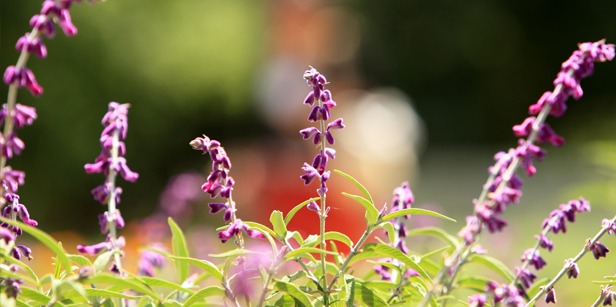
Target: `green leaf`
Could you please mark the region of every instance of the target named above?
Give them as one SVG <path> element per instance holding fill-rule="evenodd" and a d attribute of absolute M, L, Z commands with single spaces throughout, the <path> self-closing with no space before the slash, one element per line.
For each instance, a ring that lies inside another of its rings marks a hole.
<path fill-rule="evenodd" d="M 100 283 L 105 284 L 111 284 L 115 288 L 119 290 L 132 290 L 149 296 L 153 298 L 157 301 L 162 301 L 162 299 L 148 286 L 139 281 L 132 278 L 124 278 L 106 273 L 101 273 L 91 278 L 87 279 L 87 283 L 92 283 L 96 284 Z"/>
<path fill-rule="evenodd" d="M 351 248 L 353 247 L 353 243 L 348 236 L 342 233 L 334 231 L 329 231 L 331 232 L 326 232 L 324 235 L 325 240 L 333 240 L 341 242 Z"/>
<path fill-rule="evenodd" d="M 21 287 L 21 291 L 22 291 L 19 295 L 20 300 L 21 299 L 26 298 L 34 301 L 42 305 L 47 305 L 49 302 L 51 298 L 44 294 L 32 289 L 25 287 Z"/>
<path fill-rule="evenodd" d="M 71 272 L 70 262 L 65 251 L 56 240 L 46 233 L 36 228 L 23 223 L 2 217 L 0 217 L 0 221 L 8 224 L 13 225 L 18 227 L 33 237 L 44 245 L 54 253 L 58 262 L 59 262 L 66 272 Z"/>
<path fill-rule="evenodd" d="M 250 229 L 254 229 L 258 230 L 263 233 L 267 233 L 274 237 L 276 237 L 276 232 L 268 227 L 259 223 L 248 221 L 243 221 L 243 223 L 247 225 Z"/>
<path fill-rule="evenodd" d="M 195 266 L 204 271 L 208 273 L 213 277 L 219 282 L 222 282 L 223 278 L 223 275 L 216 265 L 206 260 L 201 260 L 192 258 L 182 257 L 170 256 L 169 258 L 173 259 L 180 262 L 184 262 Z"/>
<path fill-rule="evenodd" d="M 298 306 L 303 306 L 308 307 L 312 305 L 308 296 L 302 291 L 293 284 L 284 282 L 278 279 L 274 284 L 274 288 L 280 291 L 287 293 L 297 300 L 299 304 Z"/>
<path fill-rule="evenodd" d="M 355 201 L 361 205 L 366 209 L 366 213 L 365 215 L 367 224 L 369 225 L 373 225 L 377 221 L 379 213 L 374 204 L 369 200 L 360 196 L 350 194 L 343 192 L 342 195 Z"/>
<path fill-rule="evenodd" d="M 426 227 L 424 228 L 414 229 L 407 231 L 407 236 L 415 236 L 419 235 L 424 236 L 431 236 L 440 239 L 451 246 L 457 248 L 460 243 L 456 237 L 451 235 L 442 229 L 435 227 Z"/>
<path fill-rule="evenodd" d="M 486 278 L 482 277 L 462 277 L 464 278 L 459 278 L 456 283 L 459 288 L 463 288 L 472 289 L 480 292 L 484 291 L 487 284 L 490 280 Z"/>
<path fill-rule="evenodd" d="M 283 293 L 281 297 L 274 303 L 274 306 L 279 307 L 295 307 L 298 301 L 296 299 L 289 295 L 285 293 Z"/>
<path fill-rule="evenodd" d="M 3 260 L 11 264 L 14 264 L 18 266 L 28 273 L 29 277 L 27 276 L 22 276 L 22 274 L 19 270 L 16 272 L 12 272 L 0 267 L 0 276 L 12 277 L 23 281 L 30 284 L 35 285 L 40 289 L 40 282 L 35 272 L 26 264 L 21 261 L 16 259 L 11 256 L 4 258 Z"/>
<path fill-rule="evenodd" d="M 152 277 L 147 277 L 143 276 L 139 278 L 145 282 L 146 286 L 147 285 L 150 287 L 161 287 L 171 289 L 182 292 L 185 292 L 193 295 L 194 291 L 183 287 L 181 285 L 168 281 L 164 279 Z"/>
<path fill-rule="evenodd" d="M 361 283 L 356 283 L 354 289 L 354 294 L 355 298 L 361 301 L 363 306 L 384 307 L 388 306 L 387 302 L 382 298 L 375 294 L 370 288 L 365 286 Z"/>
<path fill-rule="evenodd" d="M 287 229 L 283 217 L 282 212 L 277 210 L 275 210 L 271 213 L 270 217 L 270 221 L 276 234 L 278 238 L 284 239 L 286 236 Z"/>
<path fill-rule="evenodd" d="M 95 270 L 96 273 L 99 273 L 104 270 L 106 266 L 109 262 L 112 256 L 114 255 L 115 251 L 106 251 L 98 256 L 95 260 L 92 266 Z"/>
<path fill-rule="evenodd" d="M 226 291 L 222 288 L 217 286 L 210 286 L 196 292 L 188 298 L 184 304 L 184 307 L 187 307 L 192 305 L 202 300 L 207 297 L 215 296 L 220 297 L 224 297 Z"/>
<path fill-rule="evenodd" d="M 369 202 L 373 204 L 374 202 L 370 194 L 366 188 L 354 178 L 351 176 L 339 170 L 335 169 L 334 172 L 335 173 L 342 176 L 348 180 L 352 183 L 361 191 L 364 196 Z"/>
<path fill-rule="evenodd" d="M 324 253 L 326 254 L 335 255 L 337 254 L 329 251 L 324 251 L 318 248 L 310 247 L 300 247 L 286 254 L 285 257 L 286 260 L 292 259 L 298 257 L 305 257 L 305 254 L 316 253 L 326 252 Z"/>
<path fill-rule="evenodd" d="M 350 280 L 346 280 L 345 283 L 346 284 L 348 289 L 347 295 L 346 299 L 345 297 L 347 307 L 354 307 L 354 300 L 355 284 L 355 280 L 354 278 L 350 278 Z"/>
<path fill-rule="evenodd" d="M 183 232 L 179 226 L 175 223 L 171 217 L 169 217 L 168 222 L 170 229 L 172 233 L 172 249 L 174 256 L 183 257 L 189 257 L 189 253 L 187 243 Z M 188 264 L 181 262 L 175 262 L 176 268 L 177 269 L 180 281 L 185 281 L 188 277 Z"/>
<path fill-rule="evenodd" d="M 351 260 L 351 263 L 355 262 L 362 259 L 371 258 L 393 258 L 398 260 L 405 264 L 407 268 L 411 268 L 418 272 L 422 277 L 426 279 L 431 281 L 430 277 L 420 265 L 414 261 L 408 256 L 398 249 L 388 245 L 380 243 L 368 243 L 364 248 L 364 249 Z"/>
<path fill-rule="evenodd" d="M 453 219 L 439 213 L 429 210 L 418 208 L 408 208 L 406 209 L 402 209 L 389 214 L 382 218 L 382 221 L 388 221 L 395 218 L 407 215 L 427 215 L 444 219 L 449 221 L 456 222 L 457 221 Z"/>
<path fill-rule="evenodd" d="M 81 255 L 73 255 L 71 254 L 66 256 L 70 259 L 69 260 L 75 263 L 81 267 L 89 266 L 91 267 L 92 266 L 92 262 L 87 258 Z"/>
<path fill-rule="evenodd" d="M 505 264 L 496 258 L 485 255 L 475 254 L 469 257 L 469 262 L 481 264 L 485 266 L 505 278 L 507 283 L 511 283 L 515 277 L 513 273 Z"/>
<path fill-rule="evenodd" d="M 303 242 L 302 246 L 309 247 L 315 247 L 318 243 L 319 245 L 319 235 L 318 235 L 312 234 L 314 235 L 309 235 Z"/>
<path fill-rule="evenodd" d="M 297 205 L 292 209 L 290 210 L 285 218 L 285 224 L 287 225 L 289 224 L 296 213 L 305 206 L 309 204 L 309 203 L 320 199 L 319 197 L 313 197 L 315 198 L 311 198 Z"/>
<path fill-rule="evenodd" d="M 141 296 L 128 295 L 124 293 L 120 292 L 105 290 L 107 289 L 93 288 L 86 288 L 85 291 L 86 292 L 88 297 L 92 297 L 113 298 L 122 298 L 127 299 L 136 300 L 141 298 Z"/>
<path fill-rule="evenodd" d="M 235 256 L 244 255 L 254 253 L 253 251 L 238 248 L 233 250 L 222 253 L 216 254 L 209 254 L 208 256 L 215 258 L 229 258 Z"/>

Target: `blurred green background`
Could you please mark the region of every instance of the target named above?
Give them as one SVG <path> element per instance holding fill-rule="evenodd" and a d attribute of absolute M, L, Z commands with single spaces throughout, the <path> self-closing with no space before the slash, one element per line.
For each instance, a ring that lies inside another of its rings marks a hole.
<path fill-rule="evenodd" d="M 131 103 L 127 158 L 132 169 L 142 175 L 137 184 L 120 183 L 124 190 L 122 212 L 127 220 L 145 218 L 157 209 L 160 193 L 170 177 L 181 172 L 206 170 L 207 162 L 187 146 L 190 139 L 205 133 L 237 148 L 271 139 L 286 141 L 295 134 L 268 120 L 261 99 L 290 92 L 286 87 L 274 88 L 274 94 L 262 94 L 274 64 L 290 59 L 300 67 L 294 74 L 299 81 L 306 66 L 315 65 L 339 90 L 394 87 L 412 98 L 414 108 L 424 123 L 423 146 L 417 146 L 417 166 L 412 180 L 418 203 L 432 204 L 462 222 L 471 211 L 471 200 L 479 194 L 494 153 L 516 144 L 510 126 L 522 122 L 529 106 L 547 90 L 563 62 L 580 42 L 605 39 L 610 43 L 616 42 L 616 2 L 604 0 L 585 4 L 567 1 L 343 1 L 163 0 L 133 1 L 109 0 L 103 3 L 74 5 L 71 13 L 80 34 L 69 39 L 59 32 L 55 39 L 46 41 L 50 56 L 44 60 L 33 58 L 28 63 L 46 92 L 38 99 L 20 90 L 19 102 L 37 107 L 39 120 L 19 133 L 28 146 L 22 155 L 9 163 L 27 173 L 26 185 L 20 190 L 22 199 L 45 230 L 52 231 L 71 229 L 87 234 L 96 234 L 95 216 L 103 210 L 92 201 L 89 191 L 102 182 L 102 177 L 84 175 L 83 164 L 93 161 L 99 151 L 100 120 L 110 100 Z M 585 94 L 581 101 L 568 101 L 569 110 L 563 118 L 549 120 L 554 129 L 568 140 L 563 149 L 551 149 L 535 178 L 527 180 L 524 202 L 506 215 L 525 227 L 513 227 L 502 236 L 526 244 L 501 250 L 513 264 L 538 230 L 541 221 L 557 204 L 584 193 L 596 209 L 575 240 L 582 241 L 599 227 L 601 217 L 614 214 L 612 180 L 605 173 L 610 159 L 595 152 L 610 151 L 616 129 L 616 64 L 599 64 L 594 76 L 582 82 Z M 29 29 L 28 19 L 40 10 L 40 0 L 0 0 L 0 67 L 14 64 L 18 56 L 14 48 L 15 41 Z M 602 269 L 595 279 L 615 272 Z M 6 87 L 0 88 L 0 97 L 6 97 Z M 594 141 L 608 141 L 602 145 L 590 145 Z M 289 104 L 298 104 L 302 101 L 289 99 Z M 251 156 L 238 150 L 237 155 Z"/>

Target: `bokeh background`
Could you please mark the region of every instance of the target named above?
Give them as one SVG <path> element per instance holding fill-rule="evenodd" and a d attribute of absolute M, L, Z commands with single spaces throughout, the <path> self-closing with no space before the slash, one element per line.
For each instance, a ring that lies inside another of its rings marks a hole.
<path fill-rule="evenodd" d="M 314 194 L 315 187 L 303 187 L 299 179 L 301 163 L 312 160 L 313 148 L 301 140 L 297 131 L 309 125 L 305 119 L 309 109 L 300 104 L 308 89 L 301 76 L 310 64 L 326 75 L 338 106 L 332 115 L 344 117 L 348 128 L 337 133 L 338 158 L 331 164 L 361 179 L 381 203 L 388 202 L 393 188 L 403 180 L 410 180 L 418 206 L 438 210 L 459 220 L 458 225 L 445 225 L 455 233 L 472 209 L 471 200 L 479 195 L 494 153 L 517 144 L 510 127 L 526 118 L 528 106 L 549 90 L 561 64 L 581 42 L 604 39 L 616 43 L 616 2 L 604 0 L 585 4 L 565 1 L 345 1 L 237 0 L 122 1 L 110 0 L 102 3 L 74 5 L 71 14 L 80 34 L 69 38 L 60 33 L 55 39 L 46 41 L 50 56 L 44 60 L 33 58 L 28 63 L 46 92 L 38 99 L 21 90 L 18 102 L 37 107 L 39 120 L 19 133 L 27 147 L 23 154 L 9 163 L 28 174 L 20 196 L 42 228 L 67 241 L 100 241 L 96 216 L 105 209 L 92 200 L 89 191 L 102 182 L 103 177 L 86 175 L 82 168 L 99 154 L 100 121 L 110 100 L 131 103 L 127 158 L 132 169 L 142 175 L 136 184 L 120 183 L 124 190 L 121 209 L 129 224 L 126 232 L 142 239 L 155 227 L 142 224 L 162 214 L 172 215 L 194 233 L 195 242 L 215 241 L 210 230 L 222 224 L 220 217 L 210 217 L 198 183 L 208 174 L 208 160 L 189 148 L 188 141 L 204 133 L 223 142 L 232 159 L 240 218 L 265 221 L 272 208 L 284 211 Z M 559 269 L 563 257 L 571 257 L 600 226 L 601 218 L 614 216 L 615 194 L 616 64 L 599 64 L 594 76 L 582 82 L 585 95 L 580 101 L 571 101 L 564 117 L 549 122 L 568 141 L 563 148 L 550 149 L 536 176 L 526 180 L 525 195 L 519 206 L 512 207 L 505 215 L 511 225 L 504 233 L 484 238 L 487 250 L 514 266 L 522 252 L 530 246 L 543 218 L 560 203 L 583 195 L 592 202 L 593 212 L 571 227 L 567 237 L 555 238 L 556 254 L 546 258 L 550 264 L 542 274 L 550 276 Z M 28 19 L 40 10 L 40 0 L 0 1 L 0 67 L 14 64 L 18 56 L 14 48 L 15 41 L 29 29 Z M 347 230 L 357 239 L 356 220 L 363 214 L 343 199 L 333 197 L 331 227 Z M 587 303 L 599 293 L 599 288 L 586 283 L 564 281 L 558 296 L 565 306 Z M 616 272 L 616 263 L 609 257 L 595 264 L 594 259 L 584 259 L 580 279 L 595 280 Z M 315 217 L 307 213 L 297 227 L 310 232 Z M 333 178 L 334 191 L 353 189 Z M 607 245 L 616 248 L 612 238 L 605 239 Z M 415 224 L 435 222 L 416 218 Z M 0 97 L 6 97 L 6 87 L 1 87 Z"/>

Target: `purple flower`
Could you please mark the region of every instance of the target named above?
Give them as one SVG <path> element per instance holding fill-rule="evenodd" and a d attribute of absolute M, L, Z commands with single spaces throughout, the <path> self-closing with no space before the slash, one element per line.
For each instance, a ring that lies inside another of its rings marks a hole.
<path fill-rule="evenodd" d="M 520 283 L 523 287 L 525 289 L 529 289 L 532 284 L 536 278 L 536 277 L 530 270 L 526 269 L 516 268 L 516 276 L 517 276 Z"/>
<path fill-rule="evenodd" d="M 549 251 L 551 251 L 553 248 L 553 244 L 552 242 L 547 236 L 543 235 L 539 235 L 534 237 L 539 240 L 539 246 L 548 250 Z"/>
<path fill-rule="evenodd" d="M 230 224 L 228 228 L 219 232 L 218 235 L 219 239 L 224 243 L 233 237 L 237 235 L 242 231 L 246 233 L 249 237 L 259 239 L 263 239 L 266 237 L 262 233 L 256 230 L 251 229 L 239 219 L 237 219 Z"/>
<path fill-rule="evenodd" d="M 541 269 L 547 264 L 543 258 L 540 255 L 539 251 L 535 249 L 529 249 L 524 252 L 523 258 L 522 256 L 522 261 L 528 261 L 530 265 L 534 266 L 536 270 L 540 270 Z"/>
<path fill-rule="evenodd" d="M 577 263 L 574 262 L 573 259 L 568 259 L 566 260 L 565 261 L 565 268 L 567 268 L 567 274 L 568 278 L 577 278 L 579 274 L 579 268 L 577 264 Z"/>
<path fill-rule="evenodd" d="M 10 298 L 16 299 L 19 294 L 21 291 L 20 285 L 24 282 L 22 280 L 10 278 L 0 278 L 0 288 L 3 289 L 6 294 L 7 297 Z"/>
<path fill-rule="evenodd" d="M 103 251 L 116 249 L 120 249 L 125 246 L 125 239 L 121 235 L 118 239 L 114 240 L 108 235 L 106 240 L 102 242 L 92 245 L 86 246 L 81 244 L 77 246 L 77 250 L 81 253 L 93 256 Z"/>
<path fill-rule="evenodd" d="M 598 241 L 592 244 L 590 242 L 590 238 L 586 243 L 586 248 L 590 250 L 593 254 L 594 258 L 598 260 L 598 259 L 602 257 L 606 257 L 607 252 L 609 252 L 609 249 L 603 244 Z"/>
<path fill-rule="evenodd" d="M 166 258 L 160 254 L 153 251 L 145 250 L 140 252 L 140 257 L 138 263 L 138 269 L 139 275 L 151 277 L 155 276 L 154 275 L 154 268 L 162 268 L 166 263 Z M 162 244 L 156 243 L 151 245 L 151 247 L 159 249 L 166 250 Z"/>
<path fill-rule="evenodd" d="M 551 287 L 548 291 L 546 295 L 545 302 L 548 303 L 555 303 L 557 302 L 556 297 L 555 291 L 553 287 Z"/>
<path fill-rule="evenodd" d="M 485 295 L 481 294 L 477 294 L 469 297 L 468 302 L 470 307 L 482 307 L 486 305 L 486 301 L 487 299 Z"/>
<path fill-rule="evenodd" d="M 24 87 L 30 91 L 33 96 L 38 96 L 43 93 L 43 89 L 38 83 L 34 75 L 30 69 L 24 68 L 19 69 L 14 66 L 9 66 L 5 71 L 3 79 L 7 85 L 16 84 L 20 88 Z"/>

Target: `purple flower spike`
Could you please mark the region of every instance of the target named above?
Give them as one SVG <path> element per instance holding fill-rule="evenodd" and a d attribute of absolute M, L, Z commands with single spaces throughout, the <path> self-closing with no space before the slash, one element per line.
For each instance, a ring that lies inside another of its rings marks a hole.
<path fill-rule="evenodd" d="M 339 118 L 329 123 L 325 123 L 330 119 L 330 110 L 337 105 L 332 99 L 332 92 L 324 87 L 327 82 L 325 77 L 312 67 L 311 67 L 305 71 L 303 77 L 312 90 L 306 97 L 303 103 L 310 106 L 311 110 L 308 116 L 308 121 L 317 123 L 320 128 L 314 127 L 310 127 L 300 130 L 300 132 L 305 140 L 311 139 L 315 145 L 320 145 L 320 150 L 315 157 L 311 166 L 305 162 L 301 170 L 305 173 L 300 176 L 306 186 L 310 184 L 317 176 L 320 180 L 320 185 L 316 192 L 321 196 L 324 196 L 328 190 L 326 183 L 330 173 L 326 170 L 328 159 L 335 159 L 335 151 L 327 147 L 328 144 L 333 145 L 335 140 L 331 130 L 340 129 L 344 128 L 343 119 Z"/>

